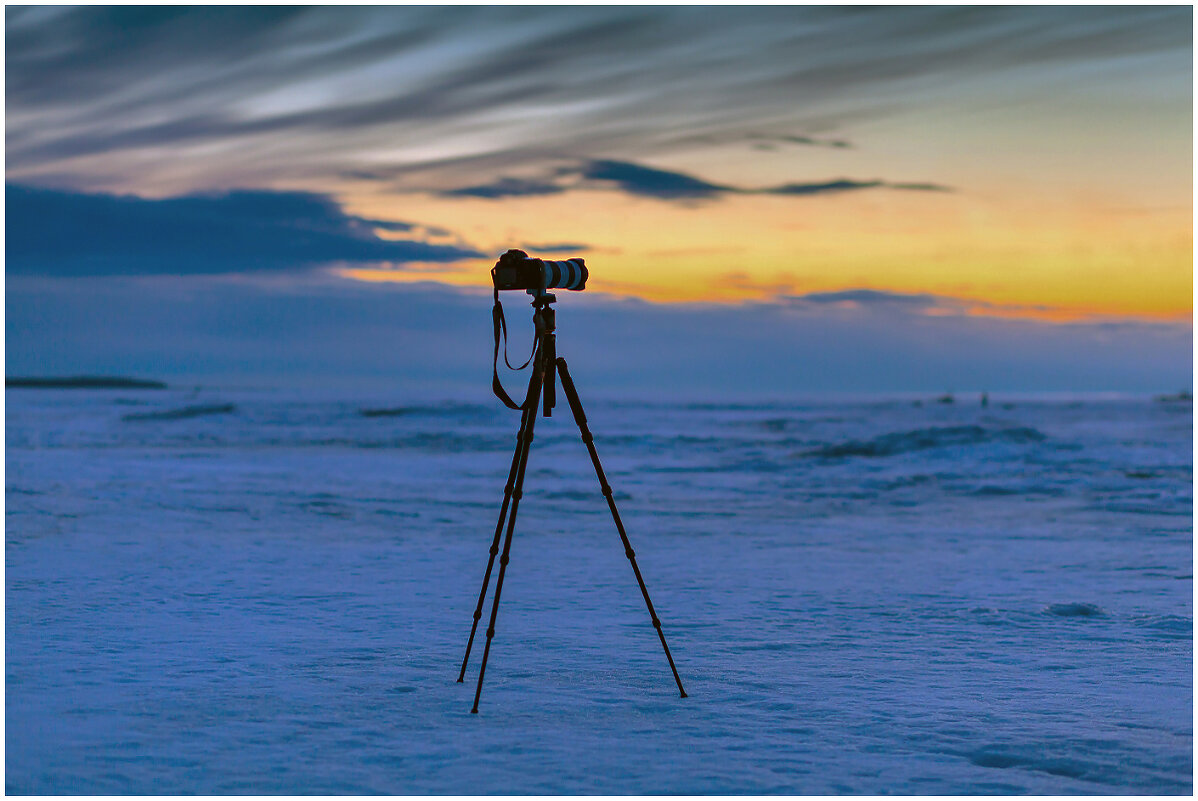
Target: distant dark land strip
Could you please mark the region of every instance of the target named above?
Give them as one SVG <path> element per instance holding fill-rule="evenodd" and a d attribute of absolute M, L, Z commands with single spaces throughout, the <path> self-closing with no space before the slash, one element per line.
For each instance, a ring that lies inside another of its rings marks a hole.
<path fill-rule="evenodd" d="M 89 376 L 69 376 L 65 377 L 5 377 L 5 388 L 52 389 L 164 389 L 168 386 L 163 382 L 125 377 Z"/>

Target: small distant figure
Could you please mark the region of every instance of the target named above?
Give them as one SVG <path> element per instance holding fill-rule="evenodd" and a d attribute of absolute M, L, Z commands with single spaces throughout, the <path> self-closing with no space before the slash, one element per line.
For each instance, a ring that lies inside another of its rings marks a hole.
<path fill-rule="evenodd" d="M 983 409 L 989 406 L 988 393 L 983 391 L 980 397 L 980 404 Z"/>
<path fill-rule="evenodd" d="M 952 404 L 956 401 L 951 393 L 947 393 L 937 399 L 937 402 L 941 404 Z"/>

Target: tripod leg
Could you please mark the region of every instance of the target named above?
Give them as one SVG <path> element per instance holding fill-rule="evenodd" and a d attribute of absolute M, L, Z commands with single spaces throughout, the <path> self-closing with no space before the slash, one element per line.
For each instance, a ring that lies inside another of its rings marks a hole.
<path fill-rule="evenodd" d="M 473 615 L 473 622 L 460 671 L 458 683 L 463 683 L 468 661 L 482 611 L 496 556 L 497 556 L 518 469 L 523 451 L 523 444 L 526 433 L 531 437 L 531 431 L 526 432 L 529 417 L 536 414 L 535 404 L 530 404 L 531 395 L 527 395 L 522 416 L 516 446 L 508 476 L 503 500 L 492 544 L 489 553 L 489 557 L 476 608 Z M 532 389 L 532 377 L 530 377 L 529 394 Z"/>
<path fill-rule="evenodd" d="M 556 361 L 561 384 L 581 433 L 581 437 L 587 447 L 601 486 L 602 493 L 606 498 L 616 526 L 650 614 L 653 626 L 657 632 L 682 698 L 687 697 L 663 633 L 661 623 L 655 611 L 635 558 L 635 553 L 632 548 L 614 501 L 612 489 L 608 483 L 590 432 L 580 400 L 564 359 L 558 357 Z"/>
<path fill-rule="evenodd" d="M 518 509 L 537 415 L 537 402 L 540 397 L 544 373 L 542 365 L 538 364 L 531 379 L 526 406 L 527 420 L 526 432 L 521 446 L 520 455 L 514 487 L 512 492 L 511 509 L 507 521 L 507 526 L 502 553 L 499 560 L 500 564 L 488 627 L 486 631 L 486 640 L 478 678 L 472 713 L 477 713 L 486 668 L 495 627 L 503 582 L 506 572 Z"/>

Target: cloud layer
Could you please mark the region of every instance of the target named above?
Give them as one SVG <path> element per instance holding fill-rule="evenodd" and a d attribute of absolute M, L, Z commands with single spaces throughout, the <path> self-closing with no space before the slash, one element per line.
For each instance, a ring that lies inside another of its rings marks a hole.
<path fill-rule="evenodd" d="M 739 142 L 745 148 L 791 143 L 843 149 L 847 122 L 973 102 L 999 82 L 1008 96 L 1091 73 L 1107 95 L 1139 91 L 1125 77 L 1160 72 L 1152 60 L 1167 55 L 1181 65 L 1190 62 L 1192 10 L 1185 8 L 1059 8 L 593 7 L 552 8 L 454 7 L 143 7 L 11 8 L 6 9 L 6 151 L 10 179 L 172 194 L 301 178 L 322 189 L 348 175 L 384 177 L 398 189 L 465 186 L 480 173 L 499 176 L 568 158 L 637 162 L 712 141 Z M 1188 85 L 1156 83 L 1161 91 L 1189 91 Z"/>
<path fill-rule="evenodd" d="M 62 192 L 9 184 L 6 188 L 6 271 L 10 274 L 70 275 L 140 274 L 195 274 L 303 269 L 331 263 L 365 263 L 446 262 L 481 255 L 470 248 L 419 241 L 381 239 L 375 230 L 411 233 L 414 227 L 407 223 L 366 219 L 347 215 L 329 197 L 297 192 L 244 191 L 153 200 L 136 197 Z"/>

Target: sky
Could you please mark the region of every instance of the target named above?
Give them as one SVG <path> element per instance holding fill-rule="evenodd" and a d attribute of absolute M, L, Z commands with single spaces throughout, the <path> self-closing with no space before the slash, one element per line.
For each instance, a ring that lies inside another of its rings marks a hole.
<path fill-rule="evenodd" d="M 551 258 L 585 257 L 592 273 L 586 293 L 558 293 L 561 346 L 593 368 L 594 382 L 613 392 L 715 394 L 914 391 L 1174 391 L 1192 386 L 1193 210 L 1192 9 L 1188 7 L 797 7 L 240 7 L 6 8 L 6 374 L 119 373 L 197 382 L 399 386 L 410 392 L 488 391 L 491 352 L 489 267 L 511 246 Z M 515 340 L 526 343 L 524 295 L 504 293 Z"/>

